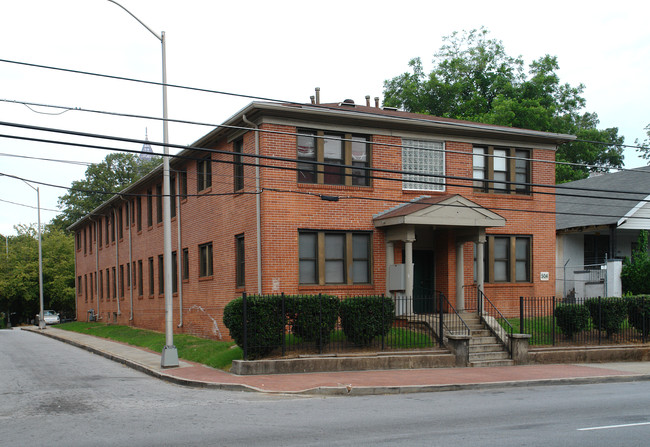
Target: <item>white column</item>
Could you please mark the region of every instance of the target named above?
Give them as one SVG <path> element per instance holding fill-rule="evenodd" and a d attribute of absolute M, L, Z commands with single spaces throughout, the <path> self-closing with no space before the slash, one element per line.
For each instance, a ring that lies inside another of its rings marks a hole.
<path fill-rule="evenodd" d="M 460 312 L 464 311 L 465 307 L 464 298 L 464 255 L 463 251 L 464 243 L 458 241 L 456 244 L 456 310 Z"/>
<path fill-rule="evenodd" d="M 485 238 L 480 236 L 477 245 L 477 287 L 479 291 L 484 292 L 484 279 L 485 275 L 484 268 L 484 256 Z M 477 302 L 477 308 L 482 309 L 482 305 Z M 482 297 L 481 293 L 477 295 Z"/>
<path fill-rule="evenodd" d="M 413 298 L 413 280 L 414 282 L 413 273 L 414 270 L 413 265 L 413 240 L 404 240 L 405 250 L 405 261 L 404 259 L 405 267 L 405 292 L 407 300 L 407 308 L 406 310 L 407 314 L 412 314 L 413 310 L 412 308 Z"/>
<path fill-rule="evenodd" d="M 389 267 L 394 264 L 394 244 L 392 241 L 386 242 L 386 281 L 385 289 L 386 297 L 391 295 L 390 291 L 389 276 Z"/>

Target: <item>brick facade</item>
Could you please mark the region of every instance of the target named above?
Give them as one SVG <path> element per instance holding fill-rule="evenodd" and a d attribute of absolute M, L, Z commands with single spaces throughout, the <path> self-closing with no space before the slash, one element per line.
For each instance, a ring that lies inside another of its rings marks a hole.
<path fill-rule="evenodd" d="M 175 159 L 172 163 L 172 177 L 180 170 L 186 171 L 187 191 L 172 222 L 172 250 L 179 253 L 178 228 L 180 219 L 181 250 L 188 249 L 189 278 L 182 280 L 182 326 L 178 292 L 173 295 L 173 316 L 175 332 L 228 339 L 228 333 L 222 322 L 224 305 L 243 292 L 284 293 L 381 294 L 386 292 L 386 242 L 384 230 L 375 227 L 372 216 L 423 195 L 458 194 L 506 219 L 505 227 L 487 229 L 487 235 L 531 236 L 530 282 L 485 283 L 485 293 L 503 312 L 513 313 L 520 296 L 541 296 L 554 294 L 555 233 L 554 196 L 541 194 L 539 188 L 534 186 L 531 194 L 501 194 L 478 192 L 472 187 L 472 148 L 477 144 L 527 148 L 533 159 L 553 161 L 556 141 L 540 132 L 519 141 L 510 129 L 485 126 L 484 134 L 448 134 L 448 129 L 423 129 L 419 123 L 411 128 L 398 121 L 399 111 L 384 116 L 396 118 L 395 123 L 385 119 L 380 122 L 370 113 L 381 109 L 362 108 L 348 120 L 340 118 L 336 106 L 300 117 L 300 107 L 265 107 L 255 102 L 226 124 L 245 126 L 240 120 L 245 112 L 259 127 L 259 154 L 276 159 L 260 158 L 260 191 L 256 189 L 256 170 L 255 148 L 255 131 L 218 129 L 197 142 L 194 147 L 216 149 L 211 155 L 211 187 L 198 191 L 197 159 L 208 154 L 189 149 L 182 153 L 190 159 Z M 87 320 L 91 308 L 101 320 L 164 331 L 164 301 L 159 279 L 159 257 L 163 252 L 163 227 L 157 221 L 159 201 L 155 195 L 163 176 L 157 170 L 72 226 L 76 232 L 77 320 Z M 369 136 L 371 144 L 370 166 L 376 170 L 369 187 L 299 183 L 292 160 L 296 158 L 296 132 L 304 128 L 316 130 L 336 130 Z M 371 234 L 370 283 L 349 285 L 301 285 L 299 279 L 299 230 L 365 232 Z M 444 141 L 446 186 L 444 191 L 403 191 L 401 180 L 403 138 Z M 455 229 L 452 221 L 447 228 L 435 228 L 435 288 L 455 302 Z M 244 188 L 234 193 L 233 143 L 243 138 Z M 554 184 L 554 164 L 531 162 L 530 179 L 533 184 Z M 243 236 L 245 251 L 245 287 L 236 286 L 236 236 Z M 212 243 L 212 275 L 200 276 L 200 245 Z M 464 284 L 474 283 L 473 243 L 464 245 Z M 260 202 L 261 286 L 257 284 L 257 194 Z M 402 262 L 402 246 L 395 244 L 395 263 Z M 130 201 L 134 200 L 134 217 L 128 222 Z M 540 281 L 540 272 L 550 272 L 549 281 Z M 337 197 L 338 201 L 325 201 L 320 196 Z M 141 200 L 141 215 L 137 217 L 137 200 Z M 130 270 L 135 281 L 127 280 Z M 113 222 L 110 216 L 114 211 L 117 220 Z M 146 223 L 151 212 L 152 226 Z M 148 200 L 148 190 L 155 196 Z M 150 257 L 154 266 L 150 274 Z M 182 256 L 176 256 L 182 267 Z M 101 291 L 96 287 L 101 279 Z"/>

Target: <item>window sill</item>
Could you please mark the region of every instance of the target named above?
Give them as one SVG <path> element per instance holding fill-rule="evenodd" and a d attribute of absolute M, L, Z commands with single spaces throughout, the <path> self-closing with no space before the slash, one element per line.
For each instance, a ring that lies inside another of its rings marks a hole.
<path fill-rule="evenodd" d="M 337 190 L 354 191 L 354 190 L 367 192 L 373 190 L 373 186 L 350 186 L 335 184 L 304 183 L 303 183 L 297 183 L 298 188 L 305 189 L 328 190 Z"/>
<path fill-rule="evenodd" d="M 213 275 L 201 277 L 198 278 L 199 282 L 206 281 L 212 281 L 214 278 L 214 276 Z"/>
<path fill-rule="evenodd" d="M 474 191 L 474 194 L 481 196 L 487 196 L 497 198 L 504 198 L 520 200 L 533 200 L 533 194 L 525 194 L 503 193 L 488 192 L 478 191 Z"/>
<path fill-rule="evenodd" d="M 212 192 L 212 188 L 211 186 L 204 189 L 197 191 L 197 195 L 200 197 L 201 196 L 203 196 Z"/>
<path fill-rule="evenodd" d="M 329 290 L 337 289 L 356 290 L 374 290 L 375 286 L 372 284 L 325 284 L 321 285 L 317 284 L 301 284 L 297 287 L 301 291 L 319 291 L 324 289 Z"/>

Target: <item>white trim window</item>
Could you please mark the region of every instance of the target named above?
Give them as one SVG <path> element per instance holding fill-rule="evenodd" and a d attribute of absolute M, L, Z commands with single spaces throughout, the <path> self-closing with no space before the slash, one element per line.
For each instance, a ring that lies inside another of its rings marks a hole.
<path fill-rule="evenodd" d="M 419 140 L 402 139 L 402 162 L 403 178 L 402 189 L 407 190 L 445 191 L 445 178 L 444 180 L 445 167 L 444 142 Z"/>

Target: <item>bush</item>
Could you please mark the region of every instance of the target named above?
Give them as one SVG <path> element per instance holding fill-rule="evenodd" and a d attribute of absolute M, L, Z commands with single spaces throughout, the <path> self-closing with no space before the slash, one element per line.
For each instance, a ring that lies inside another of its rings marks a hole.
<path fill-rule="evenodd" d="M 601 331 L 606 331 L 608 339 L 613 334 L 618 332 L 627 315 L 627 305 L 625 299 L 615 298 L 593 298 L 585 301 L 585 306 L 588 308 L 595 328 Z"/>
<path fill-rule="evenodd" d="M 648 242 L 648 234 L 646 230 L 641 230 L 637 242 L 637 248 L 632 255 L 632 259 L 625 257 L 620 275 L 623 290 L 625 293 L 638 294 L 650 293 L 650 257 L 647 252 Z"/>
<path fill-rule="evenodd" d="M 392 298 L 380 296 L 365 296 L 361 297 L 353 297 L 343 300 L 340 304 L 340 314 L 343 330 L 348 340 L 358 345 L 368 345 L 375 337 L 388 334 L 392 326 L 395 313 L 395 307 Z"/>
<path fill-rule="evenodd" d="M 282 302 L 280 296 L 264 296 L 252 295 L 247 297 L 247 359 L 254 359 L 260 358 L 282 345 L 283 332 L 287 322 L 286 315 L 282 315 Z M 243 298 L 239 297 L 226 305 L 223 320 L 224 324 L 229 330 L 231 337 L 244 350 L 243 303 Z"/>
<path fill-rule="evenodd" d="M 568 339 L 572 339 L 574 334 L 586 330 L 589 324 L 589 311 L 584 305 L 566 304 L 559 304 L 555 309 L 555 316 L 558 326 Z"/>
<path fill-rule="evenodd" d="M 641 296 L 634 297 L 626 298 L 627 308 L 627 314 L 630 325 L 643 334 L 643 338 L 647 337 L 650 331 L 650 298 Z"/>
<path fill-rule="evenodd" d="M 304 295 L 286 297 L 286 302 L 285 306 L 288 316 L 292 323 L 292 332 L 297 336 L 308 342 L 315 342 L 319 348 L 326 344 L 332 331 L 333 331 L 338 320 L 339 307 L 340 301 L 338 297 L 327 295 Z"/>

